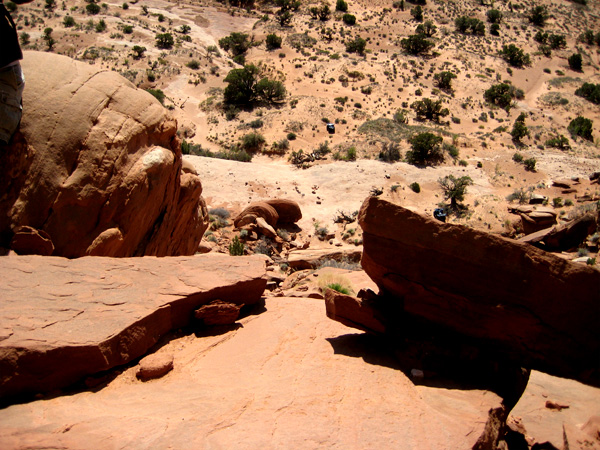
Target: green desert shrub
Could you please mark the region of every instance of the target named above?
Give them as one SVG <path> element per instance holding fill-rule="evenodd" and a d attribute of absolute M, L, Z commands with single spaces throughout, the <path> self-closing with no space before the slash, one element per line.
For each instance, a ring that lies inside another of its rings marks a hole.
<path fill-rule="evenodd" d="M 414 165 L 425 165 L 437 163 L 443 160 L 442 143 L 442 137 L 429 132 L 424 132 L 413 136 L 409 141 L 412 150 L 407 151 L 406 156 L 407 162 Z"/>
<path fill-rule="evenodd" d="M 581 116 L 579 116 L 572 120 L 568 126 L 568 130 L 573 137 L 579 136 L 587 140 L 592 141 L 593 139 L 592 135 L 593 123 L 590 119 L 585 118 Z"/>

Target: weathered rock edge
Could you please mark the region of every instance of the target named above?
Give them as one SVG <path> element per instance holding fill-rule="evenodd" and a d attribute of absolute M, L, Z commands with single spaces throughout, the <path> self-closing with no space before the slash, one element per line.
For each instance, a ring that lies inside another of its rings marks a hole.
<path fill-rule="evenodd" d="M 359 215 L 359 223 L 364 233 L 363 268 L 385 295 L 395 297 L 405 313 L 422 318 L 475 339 L 478 343 L 500 351 L 522 366 L 600 386 L 600 371 L 598 357 L 600 353 L 600 307 L 600 272 L 589 266 L 570 262 L 531 246 L 458 225 L 442 223 L 371 196 L 363 203 Z"/>
<path fill-rule="evenodd" d="M 112 258 L 88 257 L 70 260 L 64 258 L 34 256 L 0 257 L 0 271 L 4 279 L 0 286 L 0 398 L 44 392 L 67 386 L 89 375 L 127 363 L 142 355 L 166 333 L 189 324 L 196 308 L 216 299 L 238 304 L 251 304 L 259 301 L 266 286 L 266 273 L 264 259 L 257 257 L 234 257 L 215 254 L 186 257 L 160 258 L 152 257 L 116 259 Z"/>
<path fill-rule="evenodd" d="M 49 254 L 68 257 L 95 256 L 177 256 L 194 254 L 208 225 L 208 216 L 198 173 L 183 164 L 176 122 L 156 99 L 115 72 L 105 70 L 53 53 L 26 51 L 22 65 L 28 83 L 23 96 L 24 114 L 20 129 L 12 143 L 0 152 L 0 165 L 3 175 L 0 179 L 0 246 L 13 248 L 20 254 Z M 31 228 L 25 243 L 19 233 L 24 226 Z M 13 240 L 14 233 L 21 239 Z"/>

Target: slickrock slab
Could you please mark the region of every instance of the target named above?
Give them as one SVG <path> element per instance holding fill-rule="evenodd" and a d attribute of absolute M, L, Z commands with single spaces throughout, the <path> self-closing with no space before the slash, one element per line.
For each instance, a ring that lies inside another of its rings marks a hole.
<path fill-rule="evenodd" d="M 0 272 L 2 276 L 0 287 L 0 398 L 25 393 L 45 392 L 68 385 L 88 375 L 126 363 L 144 354 L 166 332 L 187 325 L 198 307 L 216 299 L 238 304 L 250 304 L 259 301 L 266 285 L 265 261 L 258 257 L 233 257 L 216 254 L 185 257 L 162 258 L 150 257 L 117 259 L 113 258 L 87 257 L 72 260 L 55 257 L 25 256 L 0 258 Z"/>
<path fill-rule="evenodd" d="M 333 260 L 344 263 L 355 262 L 359 262 L 361 255 L 361 250 L 354 247 L 348 247 L 344 249 L 333 250 L 328 248 L 322 249 L 316 249 L 298 250 L 290 252 L 287 261 L 290 267 L 297 270 L 314 269 L 320 266 L 323 262 Z"/>
<path fill-rule="evenodd" d="M 555 377 L 536 371 L 532 371 L 528 385 L 520 400 L 512 411 L 511 416 L 521 424 L 524 430 L 524 435 L 530 446 L 548 443 L 553 447 L 548 446 L 543 448 L 551 448 L 577 450 L 600 450 L 600 435 L 598 431 L 598 421 L 600 414 L 600 389 L 585 385 L 575 381 Z"/>
<path fill-rule="evenodd" d="M 408 313 L 475 339 L 480 346 L 486 345 L 502 351 L 523 366 L 562 376 L 600 385 L 600 332 L 598 326 L 600 322 L 600 271 L 589 266 L 573 263 L 533 247 L 459 225 L 445 224 L 372 196 L 365 201 L 359 214 L 359 222 L 364 232 L 362 266 L 367 274 Z M 391 322 L 400 318 L 386 317 Z"/>
<path fill-rule="evenodd" d="M 487 390 L 416 386 L 396 367 L 396 362 L 377 341 L 366 335 L 350 334 L 345 326 L 325 318 L 323 300 L 266 298 L 266 311 L 240 320 L 241 327 L 222 335 L 198 338 L 194 334 L 171 341 L 160 350 L 174 354 L 175 366 L 166 377 L 143 383 L 135 378 L 136 367 L 126 370 L 100 390 L 47 399 L 0 409 L 0 441 L 3 450 L 47 448 L 101 450 L 121 448 L 132 449 L 281 449 L 310 450 L 319 449 L 350 450 L 356 449 L 437 450 L 471 449 L 483 432 L 490 409 L 498 407 L 501 398 Z"/>

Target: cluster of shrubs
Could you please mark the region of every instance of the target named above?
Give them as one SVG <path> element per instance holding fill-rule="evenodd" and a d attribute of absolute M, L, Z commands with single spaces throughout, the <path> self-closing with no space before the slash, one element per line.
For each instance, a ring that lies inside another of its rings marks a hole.
<path fill-rule="evenodd" d="M 463 34 L 484 35 L 485 33 L 485 27 L 484 23 L 480 20 L 475 18 L 471 18 L 466 16 L 462 16 L 455 19 L 455 24 L 457 31 Z"/>
<path fill-rule="evenodd" d="M 508 111 L 511 107 L 514 99 L 521 99 L 525 96 L 523 90 L 519 89 L 508 83 L 500 83 L 492 86 L 484 92 L 484 99 L 489 103 L 505 109 Z"/>
<path fill-rule="evenodd" d="M 283 101 L 286 95 L 286 89 L 281 81 L 271 80 L 266 77 L 260 78 L 260 71 L 255 65 L 247 65 L 240 69 L 232 69 L 228 74 L 224 81 L 229 84 L 224 91 L 224 100 L 226 104 L 235 105 L 251 105 L 258 102 L 275 103 Z"/>
<path fill-rule="evenodd" d="M 589 45 L 595 45 L 600 46 L 600 31 L 596 33 L 589 29 L 585 31 L 579 36 L 579 41 L 585 43 Z"/>
<path fill-rule="evenodd" d="M 575 92 L 576 95 L 582 97 L 591 102 L 596 104 L 600 104 L 600 84 L 595 84 L 586 82 L 579 88 Z"/>

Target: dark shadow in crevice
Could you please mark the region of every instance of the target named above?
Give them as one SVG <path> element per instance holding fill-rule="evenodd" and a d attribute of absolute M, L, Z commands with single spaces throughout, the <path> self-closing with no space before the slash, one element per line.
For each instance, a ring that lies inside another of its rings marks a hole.
<path fill-rule="evenodd" d="M 508 409 L 512 409 L 524 391 L 529 377 L 529 371 L 492 348 L 480 347 L 471 340 L 446 330 L 440 330 L 425 326 L 419 328 L 414 322 L 401 333 L 399 331 L 385 335 L 349 334 L 327 339 L 332 346 L 334 353 L 362 359 L 367 363 L 387 367 L 401 371 L 416 385 L 422 385 L 439 388 L 468 390 L 477 389 L 492 391 L 499 395 Z"/>

